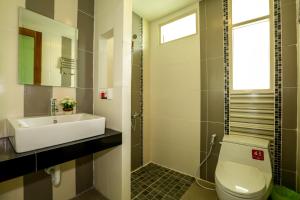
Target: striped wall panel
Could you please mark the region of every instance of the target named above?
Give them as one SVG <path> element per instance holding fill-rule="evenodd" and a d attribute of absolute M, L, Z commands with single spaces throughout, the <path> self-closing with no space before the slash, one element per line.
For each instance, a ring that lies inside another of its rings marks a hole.
<path fill-rule="evenodd" d="M 78 110 L 82 112 L 92 113 L 92 81 L 91 77 L 93 76 L 93 53 L 91 49 L 93 49 L 93 27 L 94 21 L 93 17 L 94 13 L 94 0 L 78 0 L 78 9 L 77 16 L 80 44 L 79 58 L 81 62 L 79 63 L 80 71 L 80 89 L 77 89 L 77 101 L 81 103 L 78 106 Z M 57 188 L 53 188 L 51 181 L 51 177 L 42 170 L 37 173 L 32 173 L 24 176 L 24 200 L 45 200 L 60 199 L 64 196 L 67 196 L 64 193 L 74 193 L 68 190 L 72 187 L 70 185 L 62 184 Z M 79 158 L 67 164 L 66 163 L 62 164 L 62 168 L 67 168 L 68 173 L 73 173 L 73 169 L 69 169 L 75 167 L 74 174 L 67 176 L 70 177 L 76 176 L 70 180 L 64 182 L 71 183 L 76 189 L 76 195 L 77 195 L 93 187 L 93 156 L 91 155 L 81 158 Z M 28 116 L 45 115 L 49 114 L 49 101 L 52 96 L 52 87 L 36 86 L 25 86 L 24 101 L 24 116 Z M 55 0 L 26 0 L 26 8 L 45 16 L 54 19 L 55 11 Z M 32 106 L 32 99 L 36 99 L 39 98 L 42 106 Z M 66 175 L 62 175 L 62 179 L 67 177 Z"/>
<path fill-rule="evenodd" d="M 274 93 L 263 93 L 261 94 L 230 94 L 229 107 L 229 113 L 230 117 L 229 124 L 230 134 L 234 134 L 238 135 L 249 136 L 270 140 L 272 148 L 274 145 L 274 133 L 275 129 L 274 124 L 275 124 L 274 97 Z M 273 151 L 273 148 L 270 149 Z"/>

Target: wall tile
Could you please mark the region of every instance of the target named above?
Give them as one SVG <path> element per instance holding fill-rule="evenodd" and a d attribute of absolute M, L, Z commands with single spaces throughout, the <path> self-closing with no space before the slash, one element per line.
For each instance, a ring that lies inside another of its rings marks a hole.
<path fill-rule="evenodd" d="M 77 81 L 77 87 L 82 88 L 93 88 L 93 55 L 92 53 L 80 50 L 78 50 L 78 58 Z"/>
<path fill-rule="evenodd" d="M 208 79 L 208 90 L 215 90 L 213 89 L 223 90 L 224 88 L 224 61 L 223 57 L 220 58 L 207 60 Z"/>
<path fill-rule="evenodd" d="M 208 112 L 207 114 L 208 110 L 207 112 L 208 107 L 207 109 L 208 102 L 207 97 L 208 99 L 208 92 L 206 91 L 201 91 L 201 121 L 207 121 L 208 119 Z"/>
<path fill-rule="evenodd" d="M 291 3 L 293 4 L 289 4 L 282 6 L 282 38 L 283 46 L 294 44 L 298 43 L 297 42 L 297 30 L 296 26 L 297 22 L 296 21 L 297 17 L 296 16 L 296 3 Z"/>
<path fill-rule="evenodd" d="M 85 192 L 82 194 L 76 197 L 71 199 L 72 200 L 110 200 L 104 196 L 95 189 L 90 189 L 92 190 L 87 190 L 89 191 Z"/>
<path fill-rule="evenodd" d="M 207 180 L 207 164 L 206 162 L 201 166 L 200 171 L 200 178 L 204 180 Z M 200 159 L 201 157 L 200 162 L 202 162 L 205 158 L 207 154 L 205 153 L 207 152 L 202 152 L 201 150 L 200 155 Z"/>
<path fill-rule="evenodd" d="M 83 13 L 79 12 L 78 13 L 78 22 L 77 27 L 79 31 L 78 42 L 78 48 L 82 50 L 86 50 L 92 52 L 93 52 L 93 40 L 94 26 L 94 22 L 93 18 Z"/>
<path fill-rule="evenodd" d="M 156 89 L 156 94 L 158 95 L 153 96 L 152 100 L 153 104 L 151 105 L 153 109 L 153 114 L 158 115 L 161 117 L 182 119 L 189 120 L 200 120 L 200 109 L 201 105 L 200 102 L 201 95 L 201 91 L 193 90 L 180 90 L 180 93 L 178 93 L 178 90 L 162 90 Z"/>
<path fill-rule="evenodd" d="M 131 65 L 132 69 L 131 70 L 132 74 L 131 79 L 131 114 L 136 112 L 142 115 L 142 100 L 143 96 L 142 95 L 143 83 L 141 82 L 142 76 L 142 68 L 144 67 L 142 61 L 142 47 L 143 43 L 142 38 L 142 26 L 143 26 L 141 17 L 134 13 L 133 12 L 132 19 L 132 35 L 134 34 L 138 37 L 135 39 L 133 39 L 133 43 L 131 57 Z M 142 166 L 143 162 L 143 132 L 142 128 L 143 124 L 141 116 L 136 118 L 131 120 L 134 127 L 131 128 L 131 170 L 134 170 Z"/>
<path fill-rule="evenodd" d="M 93 155 L 89 155 L 84 157 L 76 159 L 76 182 L 76 194 L 82 193 L 84 191 L 92 187 L 93 187 Z"/>
<path fill-rule="evenodd" d="M 76 91 L 77 106 L 76 109 L 78 113 L 88 113 L 92 114 L 93 112 L 93 89 L 83 89 L 77 88 Z"/>
<path fill-rule="evenodd" d="M 136 112 L 141 113 L 141 104 L 142 98 L 140 94 L 141 94 L 141 92 L 137 90 L 132 90 L 131 93 L 131 111 L 132 113 Z"/>
<path fill-rule="evenodd" d="M 200 65 L 201 69 L 201 90 L 207 90 L 208 88 L 208 73 L 206 61 L 201 61 L 201 67 Z"/>
<path fill-rule="evenodd" d="M 140 144 L 141 146 L 142 142 L 141 127 L 141 119 L 139 116 L 136 120 L 135 127 L 135 132 L 132 128 L 131 131 L 131 144 L 132 146 Z"/>
<path fill-rule="evenodd" d="M 43 170 L 39 171 L 40 172 L 29 174 L 24 176 L 24 200 L 42 200 L 40 199 L 47 200 L 52 200 L 52 187 L 51 176 L 46 174 Z"/>
<path fill-rule="evenodd" d="M 132 77 L 131 84 L 132 84 L 131 87 L 132 91 L 141 91 L 141 76 L 142 74 L 141 65 L 136 65 L 132 64 L 132 75 L 131 79 Z"/>
<path fill-rule="evenodd" d="M 18 117 L 23 116 L 24 92 L 24 86 L 17 84 L 18 82 L 18 43 L 17 30 L 18 22 L 17 18 L 18 14 L 18 6 L 21 6 L 21 2 L 19 1 L 19 5 L 14 1 L 1 1 L 0 5 L 1 9 L 1 14 L 0 21 L 1 25 L 0 38 L 0 43 L 2 47 L 0 50 L 0 88 L 1 86 L 0 103 L 1 107 L 0 112 L 0 137 L 5 137 L 6 135 L 4 128 L 4 123 L 6 118 L 11 117 Z"/>
<path fill-rule="evenodd" d="M 94 16 L 94 0 L 78 0 L 78 9 L 84 12 L 90 14 L 88 15 Z"/>
<path fill-rule="evenodd" d="M 286 170 L 292 171 L 296 171 L 296 164 L 297 140 L 297 131 L 295 130 L 289 130 L 283 129 L 282 136 L 282 168 Z"/>
<path fill-rule="evenodd" d="M 136 145 L 132 146 L 131 151 L 132 151 L 131 154 L 132 158 L 131 156 L 131 170 L 135 170 L 136 169 L 142 165 L 142 148 L 140 144 L 138 145 Z"/>
<path fill-rule="evenodd" d="M 203 152 L 207 152 L 207 140 L 208 126 L 208 122 L 201 122 L 201 135 L 200 139 L 201 141 L 200 148 L 202 149 L 199 149 Z"/>
<path fill-rule="evenodd" d="M 28 117 L 29 116 L 35 116 L 48 115 L 50 112 L 50 101 L 52 97 L 52 87 L 38 86 L 33 86 L 27 85 L 25 86 L 24 87 L 24 116 Z"/>
<path fill-rule="evenodd" d="M 132 54 L 132 64 L 135 65 L 141 65 L 142 63 L 142 51 L 140 50 L 134 50 L 134 52 Z M 134 42 L 135 46 L 139 45 L 138 44 L 138 43 L 135 39 Z M 137 48 L 142 48 L 140 47 L 134 47 Z M 140 45 L 142 45 L 141 43 Z"/>
<path fill-rule="evenodd" d="M 297 88 L 283 88 L 283 105 L 282 118 L 283 116 L 282 123 L 282 127 L 286 129 L 296 129 L 297 127 Z"/>
<path fill-rule="evenodd" d="M 76 88 L 76 92 L 77 106 L 76 110 L 80 113 L 86 113 L 93 114 L 93 53 L 94 23 L 94 0 L 78 0 L 78 9 L 79 9 L 77 17 L 77 27 L 79 31 L 78 42 L 78 57 L 79 61 L 78 66 L 78 88 Z M 88 155 L 90 156 L 83 157 L 76 160 L 76 194 L 78 194 L 92 187 L 93 187 L 93 155 Z"/>
<path fill-rule="evenodd" d="M 54 0 L 43 0 L 41 3 L 41 0 L 26 0 L 26 8 L 40 14 L 48 17 L 54 19 Z"/>
<path fill-rule="evenodd" d="M 207 180 L 211 182 L 215 182 L 215 172 L 218 160 L 218 155 L 214 154 L 211 154 L 211 155 L 207 162 Z"/>
<path fill-rule="evenodd" d="M 205 145 L 201 142 L 201 146 L 204 145 L 208 152 L 210 137 L 215 132 L 218 136 L 217 140 L 222 139 L 224 132 L 224 69 L 223 46 L 223 4 L 222 0 L 210 0 L 200 2 L 200 23 L 204 24 L 200 33 L 201 61 L 201 90 L 207 90 L 207 93 L 201 93 L 201 121 L 209 121 L 205 125 L 201 122 L 202 129 L 208 126 L 208 131 Z M 206 180 L 214 182 L 214 170 L 215 168 L 213 163 L 217 161 L 217 153 L 211 160 L 207 167 L 207 175 Z M 220 149 L 220 145 L 216 141 L 216 145 L 213 152 L 218 153 Z"/>
<path fill-rule="evenodd" d="M 285 0 L 281 2 L 282 6 L 288 5 L 289 4 L 296 3 L 296 0 Z"/>
<path fill-rule="evenodd" d="M 222 0 L 209 0 L 207 1 L 206 2 L 206 15 L 207 25 L 207 29 L 215 30 L 221 28 L 219 27 L 223 27 L 223 4 Z"/>
<path fill-rule="evenodd" d="M 206 30 L 202 30 L 200 26 L 201 31 L 200 29 L 200 50 L 201 62 L 205 62 L 207 58 L 207 32 Z"/>
<path fill-rule="evenodd" d="M 296 174 L 293 172 L 282 170 L 282 185 L 283 185 L 291 189 L 295 190 L 296 186 Z"/>
<path fill-rule="evenodd" d="M 295 45 L 291 45 L 293 46 L 285 46 L 282 48 L 283 54 L 282 52 L 283 71 L 283 87 L 297 87 L 297 46 Z"/>
<path fill-rule="evenodd" d="M 212 58 L 221 57 L 223 56 L 223 27 L 218 27 L 220 28 L 212 29 L 208 29 L 207 32 L 207 57 L 208 59 Z"/>
<path fill-rule="evenodd" d="M 224 92 L 221 90 L 215 90 L 211 91 L 208 91 L 208 121 L 224 123 Z"/>
<path fill-rule="evenodd" d="M 208 122 L 208 126 L 207 143 L 207 151 L 209 151 L 210 146 L 211 136 L 214 134 L 216 134 L 217 138 L 216 136 L 215 144 L 213 148 L 213 153 L 218 155 L 220 151 L 221 146 L 220 142 L 222 141 L 224 134 L 224 124 L 218 123 Z"/>
<path fill-rule="evenodd" d="M 202 30 L 206 30 L 206 1 L 204 0 L 205 1 L 201 1 L 199 5 L 199 6 L 200 12 L 199 10 L 200 18 L 200 31 Z"/>
<path fill-rule="evenodd" d="M 53 200 L 59 200 L 70 199 L 76 196 L 76 192 L 75 165 L 75 160 L 71 160 L 73 161 L 66 162 L 62 164 L 60 164 L 61 176 L 61 181 L 59 187 L 53 186 L 52 185 L 53 193 Z"/>
<path fill-rule="evenodd" d="M 0 199 L 3 200 L 24 200 L 24 194 L 23 181 L 23 177 L 19 177 L 17 178 L 11 179 L 0 183 Z"/>

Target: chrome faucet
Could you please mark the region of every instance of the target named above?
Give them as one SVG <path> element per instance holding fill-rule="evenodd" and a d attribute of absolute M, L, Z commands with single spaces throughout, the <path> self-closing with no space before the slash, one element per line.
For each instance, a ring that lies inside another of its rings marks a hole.
<path fill-rule="evenodd" d="M 56 114 L 57 111 L 58 113 L 58 109 L 56 104 L 57 100 L 58 99 L 52 98 L 51 99 L 50 103 L 51 109 L 51 116 L 55 116 Z"/>

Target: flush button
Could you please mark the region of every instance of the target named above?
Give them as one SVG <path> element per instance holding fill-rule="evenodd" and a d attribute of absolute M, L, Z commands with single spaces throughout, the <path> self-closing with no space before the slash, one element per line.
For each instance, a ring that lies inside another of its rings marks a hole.
<path fill-rule="evenodd" d="M 260 150 L 252 149 L 252 159 L 259 160 L 264 160 L 264 151 Z"/>

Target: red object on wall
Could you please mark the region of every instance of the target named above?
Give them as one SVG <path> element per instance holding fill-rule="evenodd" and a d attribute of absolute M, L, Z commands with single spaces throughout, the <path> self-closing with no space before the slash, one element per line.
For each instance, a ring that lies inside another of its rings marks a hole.
<path fill-rule="evenodd" d="M 252 149 L 252 159 L 259 160 L 264 160 L 264 151 L 260 150 Z"/>
<path fill-rule="evenodd" d="M 106 94 L 103 90 L 102 93 L 101 91 L 99 97 L 100 95 L 100 99 L 107 99 Z"/>

